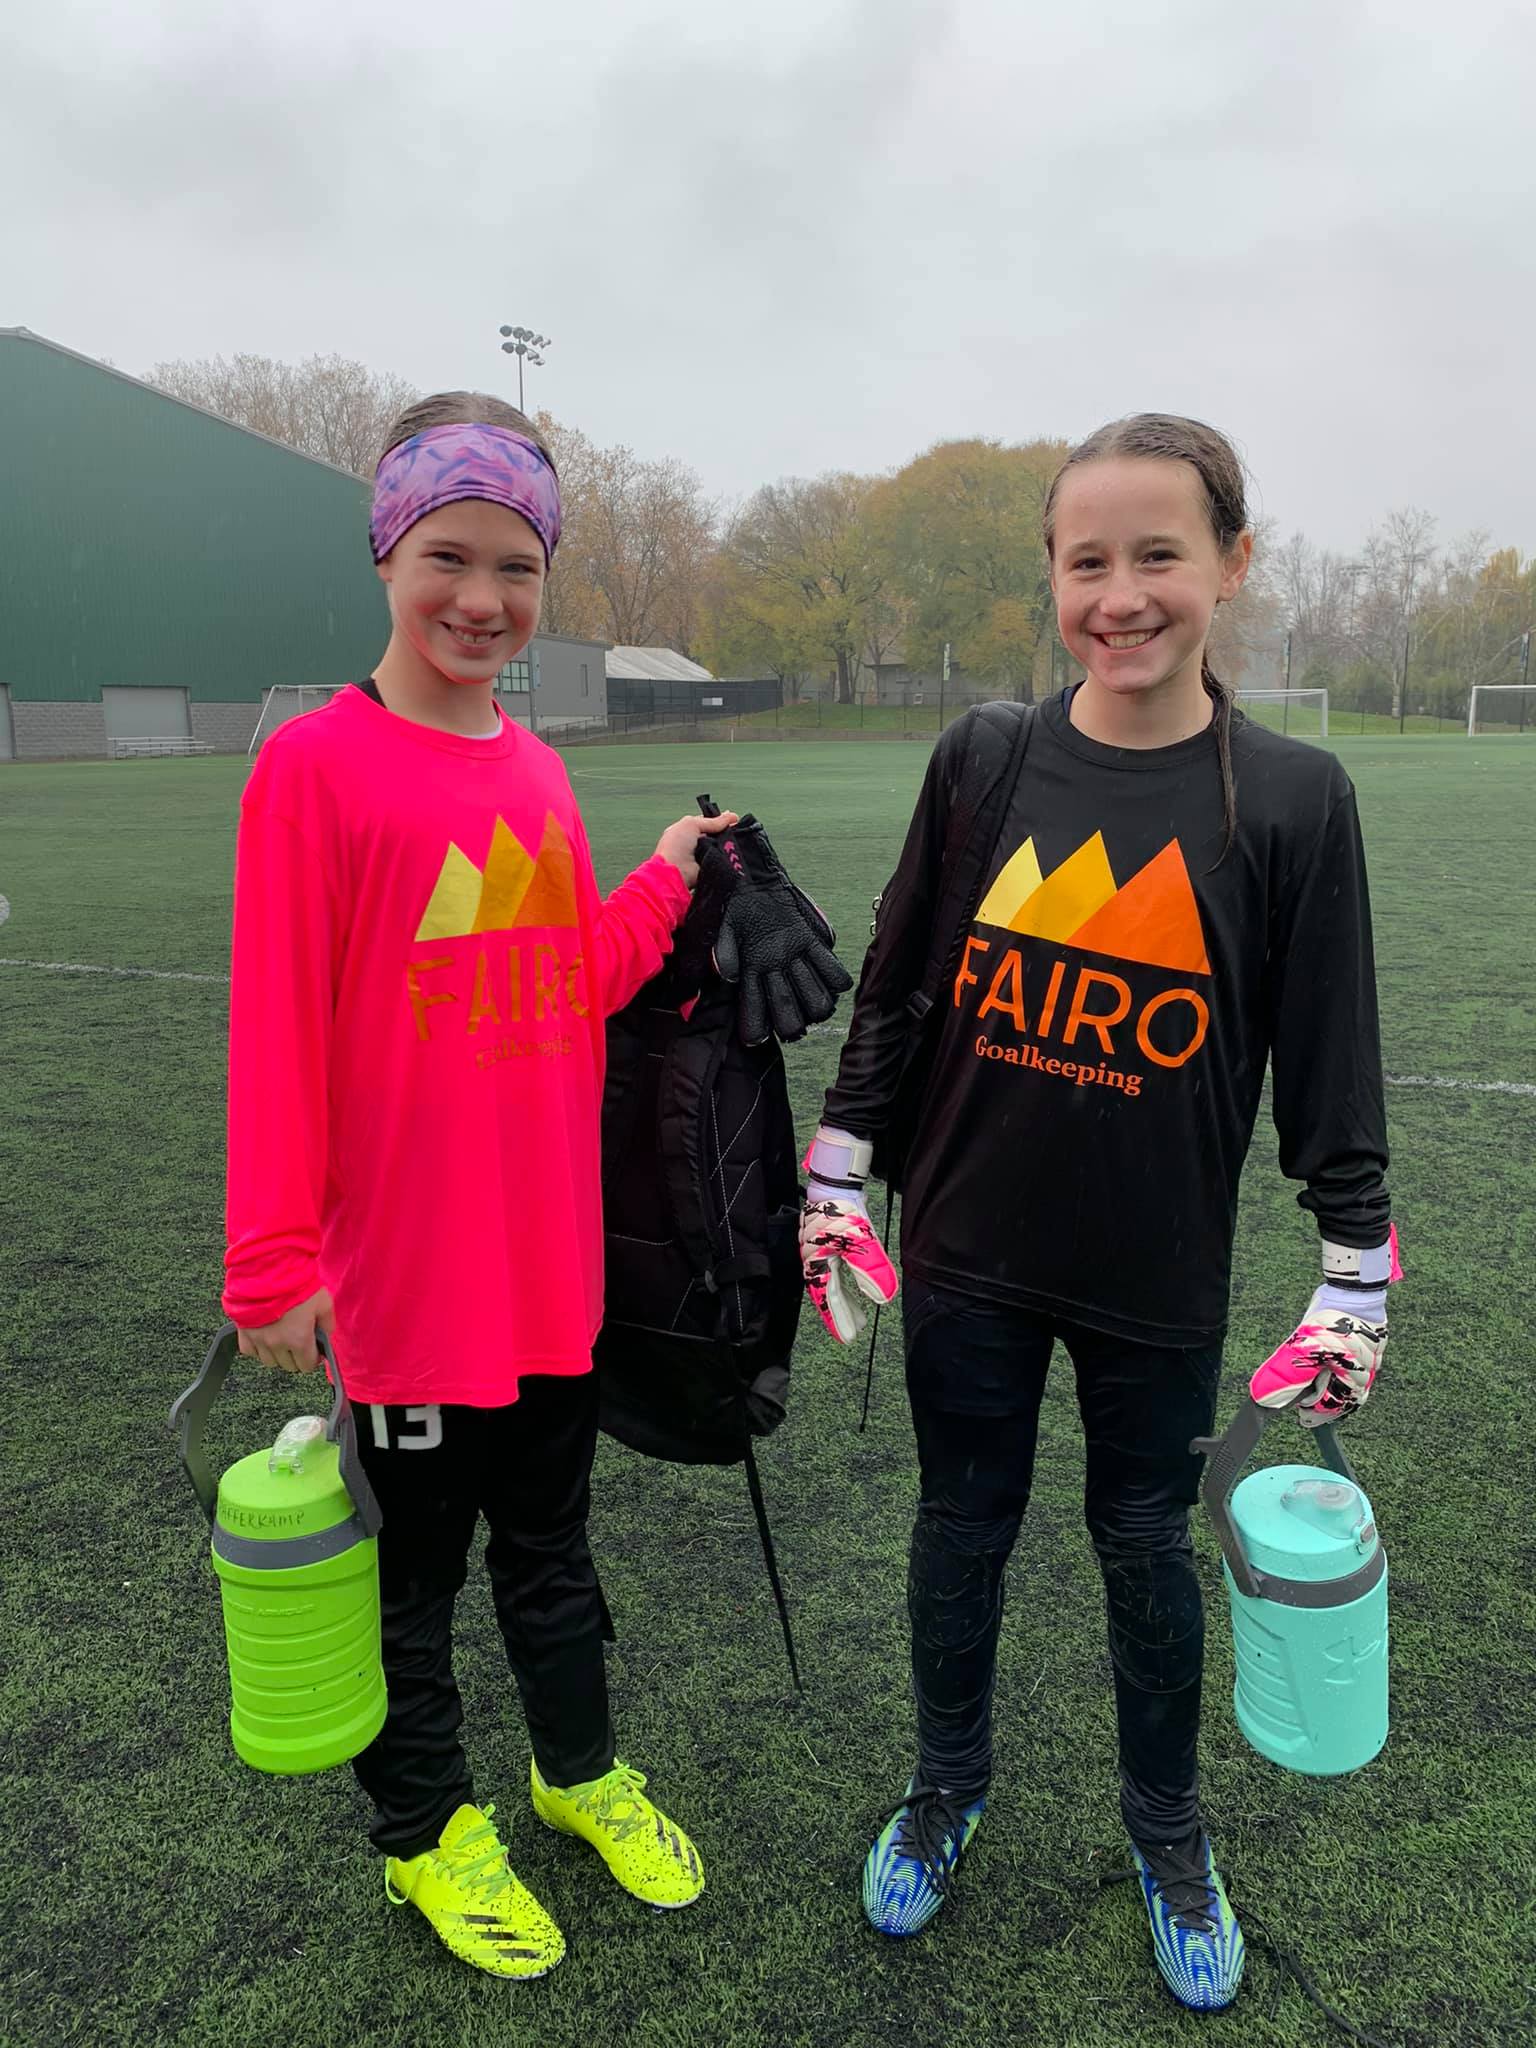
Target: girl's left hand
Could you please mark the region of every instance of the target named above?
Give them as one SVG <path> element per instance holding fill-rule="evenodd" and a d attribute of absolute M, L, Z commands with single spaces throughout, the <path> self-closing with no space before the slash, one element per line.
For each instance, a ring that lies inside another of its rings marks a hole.
<path fill-rule="evenodd" d="M 1331 1291 L 1326 1285 L 1315 1292 L 1306 1316 L 1290 1338 L 1261 1365 L 1249 1381 L 1252 1400 L 1269 1409 L 1292 1409 L 1304 1429 L 1341 1421 L 1364 1406 L 1380 1368 L 1387 1339 L 1384 1291 L 1374 1298 L 1383 1305 L 1375 1321 L 1323 1301 Z"/>
<path fill-rule="evenodd" d="M 726 811 L 714 819 L 696 815 L 682 818 L 667 828 L 658 841 L 655 852 L 678 868 L 689 888 L 693 889 L 698 880 L 699 871 L 696 850 L 699 838 L 704 835 L 717 834 L 739 824 L 738 814 Z"/>

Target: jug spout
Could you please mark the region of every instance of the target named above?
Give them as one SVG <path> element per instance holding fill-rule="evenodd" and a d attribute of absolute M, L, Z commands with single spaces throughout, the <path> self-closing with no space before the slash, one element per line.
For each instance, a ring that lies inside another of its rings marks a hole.
<path fill-rule="evenodd" d="M 1357 1544 L 1362 1527 L 1371 1519 L 1364 1496 L 1355 1485 L 1335 1479 L 1308 1478 L 1294 1482 L 1281 1496 L 1280 1507 L 1326 1535 L 1346 1537 Z"/>
<path fill-rule="evenodd" d="M 301 1476 L 306 1468 L 306 1459 L 312 1456 L 316 1447 L 326 1441 L 326 1423 L 322 1417 L 307 1415 L 294 1418 L 283 1427 L 274 1443 L 268 1459 L 268 1471 L 274 1475 L 285 1471 Z"/>

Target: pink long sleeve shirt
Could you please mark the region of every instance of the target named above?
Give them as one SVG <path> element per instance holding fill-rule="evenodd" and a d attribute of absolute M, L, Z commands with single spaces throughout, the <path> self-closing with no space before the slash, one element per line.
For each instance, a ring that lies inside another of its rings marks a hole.
<path fill-rule="evenodd" d="M 244 795 L 237 853 L 232 971 L 225 1312 L 244 1328 L 269 1324 L 325 1286 L 336 1300 L 336 1346 L 350 1395 L 361 1402 L 495 1406 L 515 1400 L 521 1374 L 586 1372 L 603 1310 L 599 1129 L 607 1017 L 658 971 L 689 898 L 679 870 L 654 856 L 602 901 L 570 784 L 558 755 L 508 720 L 494 739 L 463 738 L 410 723 L 350 688 L 321 710 L 284 726 L 265 743 Z"/>

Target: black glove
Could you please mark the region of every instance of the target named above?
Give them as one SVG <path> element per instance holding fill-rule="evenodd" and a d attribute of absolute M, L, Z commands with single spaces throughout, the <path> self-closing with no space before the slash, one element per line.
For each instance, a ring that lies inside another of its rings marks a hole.
<path fill-rule="evenodd" d="M 738 1029 L 744 1044 L 758 1044 L 774 1034 L 787 1043 L 801 1039 L 810 1025 L 832 1017 L 838 996 L 853 987 L 853 979 L 832 951 L 837 934 L 811 899 L 790 881 L 760 824 L 748 813 L 730 833 L 701 842 L 701 866 L 728 863 L 735 874 L 715 944 L 715 962 L 722 979 L 738 988 Z"/>

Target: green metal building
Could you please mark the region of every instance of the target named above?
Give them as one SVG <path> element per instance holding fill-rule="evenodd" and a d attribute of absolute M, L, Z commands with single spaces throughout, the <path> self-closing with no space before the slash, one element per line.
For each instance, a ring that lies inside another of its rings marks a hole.
<path fill-rule="evenodd" d="M 273 684 L 334 685 L 367 672 L 388 639 L 388 612 L 367 546 L 368 483 L 17 327 L 0 334 L 0 757 L 105 756 L 119 737 L 179 738 L 244 751 L 264 692 Z"/>

